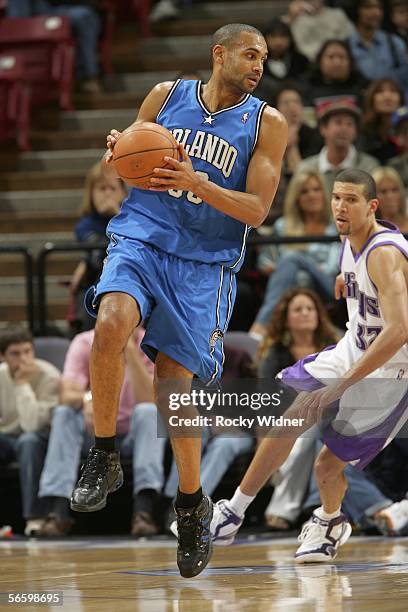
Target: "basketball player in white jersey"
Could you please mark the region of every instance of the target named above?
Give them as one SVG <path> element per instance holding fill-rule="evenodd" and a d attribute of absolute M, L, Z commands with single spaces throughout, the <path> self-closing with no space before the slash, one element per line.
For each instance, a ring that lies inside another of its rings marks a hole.
<path fill-rule="evenodd" d="M 337 345 L 301 360 L 278 375 L 284 384 L 301 392 L 284 416 L 306 418 L 303 426 L 274 432 L 273 436 L 264 439 L 232 499 L 218 501 L 211 526 L 214 544 L 225 545 L 232 542 L 243 520 L 245 510 L 273 473 L 284 463 L 297 437 L 323 416 L 324 420 L 320 423 L 324 445 L 316 461 L 315 471 L 322 504 L 304 526 L 299 538 L 301 544 L 295 555 L 296 562 L 332 562 L 339 548 L 351 535 L 351 527 L 340 508 L 347 486 L 343 471 L 349 461 L 361 470 L 394 438 L 408 417 L 408 243 L 396 227 L 384 221 L 377 221 L 375 215 L 378 205 L 375 184 L 371 176 L 361 170 L 344 170 L 337 175 L 332 194 L 332 213 L 343 242 L 340 270 L 345 284 L 341 289 L 347 300 L 349 319 L 347 332 Z"/>

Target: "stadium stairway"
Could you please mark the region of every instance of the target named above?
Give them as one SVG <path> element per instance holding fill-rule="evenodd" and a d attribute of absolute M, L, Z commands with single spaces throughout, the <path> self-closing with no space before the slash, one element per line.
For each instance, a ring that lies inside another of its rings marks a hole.
<path fill-rule="evenodd" d="M 261 28 L 273 17 L 284 13 L 288 4 L 287 0 L 263 0 L 251 2 L 237 0 L 229 2 L 196 2 L 184 9 L 180 20 L 155 25 L 152 38 L 142 39 L 133 17 L 116 25 L 113 46 L 113 74 L 104 80 L 104 93 L 95 95 L 75 94 L 74 101 L 76 110 L 72 112 L 60 112 L 54 107 L 35 111 L 30 136 L 32 151 L 20 153 L 11 146 L 9 150 L 0 153 L 0 243 L 4 245 L 21 245 L 31 248 L 36 255 L 47 242 L 60 243 L 73 239 L 73 228 L 78 218 L 86 172 L 103 154 L 107 131 L 112 128 L 123 129 L 135 119 L 138 107 L 146 94 L 157 82 L 174 79 L 181 71 L 199 70 L 204 79 L 208 76 L 210 67 L 209 46 L 212 32 L 225 23 L 234 22 L 250 23 Z M 17 255 L 1 254 L 0 259 L 0 322 L 26 320 L 23 268 L 22 260 Z M 68 298 L 67 282 L 80 257 L 79 253 L 53 255 L 49 261 L 47 282 L 48 292 L 49 316 L 64 332 Z"/>

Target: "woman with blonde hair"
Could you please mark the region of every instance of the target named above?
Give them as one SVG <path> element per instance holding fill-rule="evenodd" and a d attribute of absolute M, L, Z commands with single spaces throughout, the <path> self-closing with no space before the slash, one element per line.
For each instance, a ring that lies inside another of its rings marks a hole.
<path fill-rule="evenodd" d="M 373 171 L 372 175 L 375 181 L 377 188 L 377 195 L 379 202 L 378 212 L 381 219 L 389 221 L 398 227 L 402 233 L 408 233 L 408 221 L 406 195 L 404 186 L 400 176 L 394 168 L 388 167 L 379 167 Z"/>
<path fill-rule="evenodd" d="M 70 285 L 70 305 L 67 317 L 73 334 L 93 328 L 95 322 L 87 314 L 83 305 L 83 299 L 86 289 L 95 282 L 101 270 L 106 247 L 108 243 L 106 232 L 109 221 L 119 212 L 121 204 L 127 193 L 124 183 L 120 180 L 106 178 L 102 173 L 99 161 L 88 170 L 85 181 L 83 198 L 80 210 L 80 218 L 75 227 L 75 237 L 80 242 L 93 242 L 101 244 L 101 249 L 91 251 L 80 261 L 71 278 Z"/>
<path fill-rule="evenodd" d="M 325 300 L 333 301 L 335 278 L 338 272 L 340 245 L 337 241 L 330 243 L 313 243 L 278 246 L 270 245 L 261 250 L 258 261 L 258 268 L 269 277 L 263 303 L 253 324 L 250 331 L 254 336 L 263 336 L 272 314 L 284 292 L 299 285 L 313 287 Z M 330 204 L 326 194 L 323 179 L 320 174 L 314 171 L 304 171 L 296 174 L 290 181 L 284 202 L 284 215 L 276 221 L 274 228 L 274 236 L 321 236 L 326 235 L 337 236 L 336 226 L 331 220 Z"/>

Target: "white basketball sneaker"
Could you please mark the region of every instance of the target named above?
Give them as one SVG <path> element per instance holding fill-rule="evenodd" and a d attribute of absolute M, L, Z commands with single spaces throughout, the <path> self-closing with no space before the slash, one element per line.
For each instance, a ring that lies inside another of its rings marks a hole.
<path fill-rule="evenodd" d="M 240 517 L 232 510 L 229 504 L 229 500 L 219 500 L 214 506 L 214 512 L 211 526 L 211 530 L 213 537 L 213 544 L 220 546 L 226 546 L 232 544 L 243 522 L 244 516 Z"/>
<path fill-rule="evenodd" d="M 295 559 L 296 563 L 325 562 L 330 562 L 334 560 L 337 554 L 338 548 L 346 542 L 350 536 L 352 531 L 351 525 L 342 513 L 337 517 L 328 521 L 321 520 L 314 512 L 312 516 L 304 525 L 298 539 L 301 544 L 295 554 Z"/>
<path fill-rule="evenodd" d="M 382 510 L 375 516 L 374 521 L 379 530 L 385 535 L 391 536 L 408 535 L 408 498 L 401 501 L 394 503 Z"/>
<path fill-rule="evenodd" d="M 232 544 L 239 529 L 243 522 L 244 518 L 239 516 L 233 512 L 229 505 L 229 500 L 219 500 L 213 507 L 213 516 L 210 529 L 211 529 L 212 541 L 213 545 L 218 546 L 226 546 Z M 170 526 L 171 531 L 177 538 L 177 525 L 176 521 L 173 521 Z"/>

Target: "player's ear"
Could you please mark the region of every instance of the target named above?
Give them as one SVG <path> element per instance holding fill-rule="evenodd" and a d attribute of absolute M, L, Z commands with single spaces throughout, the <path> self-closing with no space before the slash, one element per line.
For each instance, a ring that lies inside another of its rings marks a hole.
<path fill-rule="evenodd" d="M 375 198 L 371 200 L 370 199 L 369 204 L 371 212 L 376 213 L 377 209 L 378 211 L 379 204 L 379 200 L 376 198 Z"/>
<path fill-rule="evenodd" d="M 225 52 L 225 48 L 223 45 L 217 44 L 213 46 L 212 53 L 214 63 L 223 64 L 224 60 Z"/>

